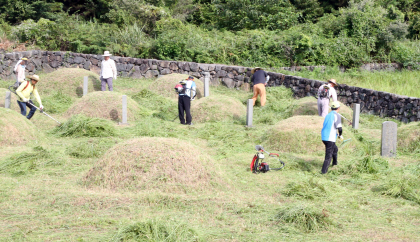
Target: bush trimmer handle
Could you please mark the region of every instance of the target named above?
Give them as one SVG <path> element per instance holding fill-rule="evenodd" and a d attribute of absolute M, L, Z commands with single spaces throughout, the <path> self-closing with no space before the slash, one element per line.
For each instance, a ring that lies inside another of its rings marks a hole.
<path fill-rule="evenodd" d="M 28 103 L 32 106 L 39 110 L 41 110 L 39 111 L 48 117 L 52 119 L 60 125 L 61 125 L 61 123 L 49 115 L 44 111 L 30 102 L 28 100 L 27 104 Z"/>

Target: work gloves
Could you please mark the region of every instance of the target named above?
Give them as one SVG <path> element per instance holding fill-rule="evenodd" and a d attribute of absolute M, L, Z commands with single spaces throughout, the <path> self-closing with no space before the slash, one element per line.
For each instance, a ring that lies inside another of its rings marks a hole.
<path fill-rule="evenodd" d="M 339 139 L 342 141 L 344 140 L 343 136 L 341 135 L 339 135 L 338 138 Z"/>
<path fill-rule="evenodd" d="M 40 109 L 43 110 L 44 109 L 43 105 L 40 105 Z"/>
<path fill-rule="evenodd" d="M 30 99 L 22 98 L 22 102 L 28 102 L 29 100 Z"/>

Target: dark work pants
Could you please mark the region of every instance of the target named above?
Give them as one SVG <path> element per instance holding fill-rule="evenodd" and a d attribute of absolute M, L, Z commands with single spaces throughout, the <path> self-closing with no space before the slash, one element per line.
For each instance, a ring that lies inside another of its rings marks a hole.
<path fill-rule="evenodd" d="M 337 158 L 338 148 L 335 143 L 336 142 L 326 141 L 322 141 L 326 147 L 325 158 L 322 169 L 322 173 L 324 174 L 328 172 L 328 169 L 330 165 L 331 159 L 333 159 L 333 165 L 337 165 Z"/>
<path fill-rule="evenodd" d="M 191 101 L 189 96 L 185 95 L 179 95 L 178 103 L 178 107 L 180 123 L 183 124 L 191 124 L 192 118 L 190 111 L 190 107 Z M 185 123 L 184 114 L 184 110 L 186 114 L 186 121 Z"/>
<path fill-rule="evenodd" d="M 27 119 L 31 119 L 37 109 L 33 106 L 28 103 L 24 102 L 17 101 L 18 104 L 20 108 L 21 112 L 22 115 L 27 117 Z M 27 111 L 26 107 L 29 107 L 30 109 L 30 111 L 28 115 L 26 116 Z M 34 103 L 30 100 L 29 102 L 32 104 Z"/>

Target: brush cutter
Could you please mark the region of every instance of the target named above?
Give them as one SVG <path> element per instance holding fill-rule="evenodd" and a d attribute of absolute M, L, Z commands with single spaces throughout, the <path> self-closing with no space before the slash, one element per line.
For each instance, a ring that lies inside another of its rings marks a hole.
<path fill-rule="evenodd" d="M 348 140 L 344 140 L 340 145 L 339 148 L 340 148 L 345 144 L 351 141 L 351 139 L 346 139 Z"/>
<path fill-rule="evenodd" d="M 280 160 L 279 155 L 279 154 L 274 153 L 270 153 L 264 150 L 264 148 L 260 145 L 256 145 L 255 148 L 257 152 L 254 156 L 251 164 L 250 165 L 251 171 L 254 173 L 260 173 L 260 172 L 264 173 L 271 170 L 280 170 L 285 166 L 284 162 Z M 265 157 L 264 152 L 268 154 L 271 157 L 277 157 L 279 162 L 280 162 L 281 167 L 277 168 L 270 168 L 268 164 L 267 163 L 263 161 Z"/>
<path fill-rule="evenodd" d="M 30 102 L 28 101 L 27 103 L 39 110 L 40 112 L 56 122 L 60 125 L 61 125 L 61 123 L 49 115 L 42 109 L 41 109 Z M 18 96 L 15 90 L 16 90 L 15 88 L 17 87 L 13 86 L 9 86 L 9 88 L 8 89 L 13 93 Z"/>
<path fill-rule="evenodd" d="M 349 126 L 353 125 L 352 124 L 352 122 L 350 121 L 342 115 L 338 113 L 339 115 L 347 121 L 349 122 Z"/>

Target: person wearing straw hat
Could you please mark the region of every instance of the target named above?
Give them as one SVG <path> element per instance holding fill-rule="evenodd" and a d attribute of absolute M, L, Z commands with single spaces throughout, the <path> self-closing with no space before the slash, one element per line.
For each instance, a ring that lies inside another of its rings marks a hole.
<path fill-rule="evenodd" d="M 259 67 L 255 67 L 251 72 L 252 75 L 251 80 L 253 84 L 253 88 L 254 94 L 252 98 L 254 106 L 258 96 L 259 95 L 260 95 L 261 103 L 261 107 L 265 106 L 266 100 L 266 92 L 265 87 L 270 77 L 268 75 L 263 69 Z"/>
<path fill-rule="evenodd" d="M 324 84 L 320 86 L 317 93 L 317 97 L 318 101 L 317 100 L 318 112 L 319 116 L 324 117 L 324 119 L 327 115 L 329 111 L 329 107 L 330 99 L 331 97 L 333 100 L 333 102 L 337 102 L 337 94 L 335 88 L 333 88 L 337 86 L 337 83 L 335 79 L 330 79 L 327 84 Z"/>
<path fill-rule="evenodd" d="M 109 51 L 105 51 L 103 55 L 104 59 L 101 63 L 100 79 L 101 81 L 101 89 L 102 91 L 106 91 L 106 85 L 108 85 L 108 87 L 109 91 L 113 91 L 113 80 L 117 80 L 117 70 L 116 65 L 114 60 L 110 59 L 111 53 L 110 55 Z"/>
<path fill-rule="evenodd" d="M 31 119 L 37 109 L 36 108 L 33 103 L 30 99 L 31 94 L 33 94 L 40 106 L 41 111 L 44 108 L 42 104 L 41 99 L 37 90 L 36 85 L 39 81 L 40 80 L 38 75 L 27 76 L 31 80 L 27 81 L 23 81 L 19 86 L 16 91 L 16 95 L 17 94 L 19 98 L 17 102 L 20 108 L 21 112 L 21 114 L 27 117 L 27 119 Z M 27 116 L 26 115 L 27 112 L 26 107 L 30 107 L 30 111 Z"/>
<path fill-rule="evenodd" d="M 16 80 L 15 87 L 17 88 L 21 82 L 25 81 L 25 72 L 26 64 L 28 59 L 26 58 L 22 58 L 22 59 L 18 61 L 14 68 L 14 72 L 16 73 Z"/>
<path fill-rule="evenodd" d="M 340 106 L 340 102 L 334 101 L 331 106 L 332 111 L 326 116 L 323 123 L 323 127 L 321 133 L 321 137 L 326 149 L 325 153 L 325 157 L 323 165 L 321 172 L 322 174 L 326 174 L 330 165 L 332 158 L 333 162 L 332 166 L 337 165 L 337 161 L 338 147 L 336 146 L 337 136 L 337 132 L 339 140 L 343 140 L 342 132 L 342 128 L 341 117 L 339 114 Z"/>

